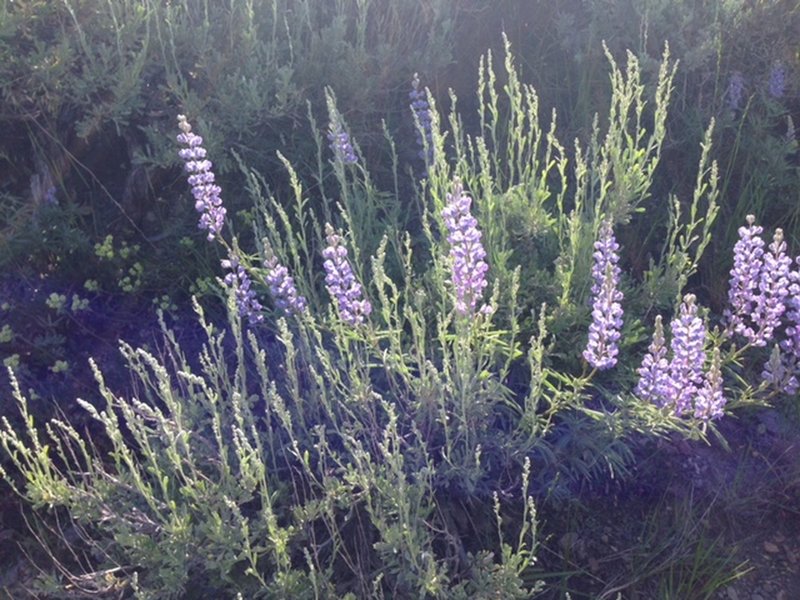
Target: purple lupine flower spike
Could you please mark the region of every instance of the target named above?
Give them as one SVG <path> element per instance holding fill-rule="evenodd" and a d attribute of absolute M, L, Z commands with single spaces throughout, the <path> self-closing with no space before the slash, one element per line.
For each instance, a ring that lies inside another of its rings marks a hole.
<path fill-rule="evenodd" d="M 773 388 L 787 394 L 795 394 L 800 387 L 800 383 L 797 376 L 798 372 L 798 366 L 796 358 L 790 354 L 788 356 L 780 351 L 783 343 L 774 346 L 770 357 L 765 364 L 762 371 L 762 379 Z M 787 346 L 790 350 L 795 339 L 789 338 L 791 340 Z"/>
<path fill-rule="evenodd" d="M 721 368 L 721 360 L 719 348 L 714 348 L 711 364 L 705 376 L 702 387 L 698 391 L 695 399 L 694 416 L 699 419 L 707 420 L 712 419 L 717 419 L 723 416 L 723 409 L 727 401 L 723 392 L 723 382 Z"/>
<path fill-rule="evenodd" d="M 263 321 L 262 307 L 257 298 L 255 291 L 251 289 L 252 281 L 236 255 L 230 254 L 228 259 L 224 259 L 220 262 L 222 267 L 230 272 L 224 277 L 224 283 L 229 287 L 234 289 L 237 308 L 240 317 L 247 318 L 251 325 Z"/>
<path fill-rule="evenodd" d="M 770 96 L 775 99 L 779 99 L 784 95 L 786 88 L 786 66 L 780 61 L 773 64 L 770 74 L 768 89 Z"/>
<path fill-rule="evenodd" d="M 270 292 L 277 308 L 293 314 L 299 314 L 305 312 L 307 308 L 307 303 L 306 298 L 298 294 L 293 278 L 289 274 L 288 269 L 280 263 L 271 248 L 268 246 L 264 249 L 267 256 L 265 264 L 269 270 L 265 279 L 269 287 Z"/>
<path fill-rule="evenodd" d="M 771 340 L 785 310 L 789 291 L 791 259 L 786 255 L 786 246 L 781 229 L 777 230 L 767 252 L 764 251 L 764 242 L 760 236 L 763 229 L 754 225 L 755 219 L 753 215 L 747 215 L 748 227 L 741 227 L 739 231 L 740 239 L 734 247 L 734 262 L 730 278 L 729 300 L 730 308 L 726 309 L 725 314 L 729 329 L 744 337 L 754 346 L 763 347 Z"/>
<path fill-rule="evenodd" d="M 679 315 L 673 319 L 671 324 L 672 338 L 671 343 L 672 357 L 669 367 L 669 379 L 666 389 L 666 401 L 675 407 L 675 413 L 679 416 L 691 409 L 693 400 L 703 384 L 703 371 L 706 355 L 704 348 L 707 332 L 703 321 L 698 315 L 698 309 L 695 296 L 687 293 L 679 309 Z"/>
<path fill-rule="evenodd" d="M 360 325 L 371 313 L 372 308 L 370 302 L 362 297 L 362 286 L 357 282 L 351 266 L 347 259 L 347 250 L 342 243 L 342 237 L 338 235 L 330 224 L 326 224 L 325 229 L 328 246 L 322 253 L 325 260 L 323 265 L 326 272 L 325 283 L 329 293 L 336 303 L 336 307 L 341 318 L 344 322 L 352 326 Z"/>
<path fill-rule="evenodd" d="M 755 331 L 745 322 L 755 310 L 757 303 L 757 294 L 764 253 L 764 242 L 760 235 L 764 229 L 759 226 L 754 225 L 756 218 L 752 215 L 748 215 L 746 219 L 748 226 L 738 228 L 739 239 L 734 247 L 733 266 L 730 273 L 729 286 L 729 308 L 724 311 L 724 315 L 728 323 L 728 327 L 737 333 L 751 339 L 755 336 Z"/>
<path fill-rule="evenodd" d="M 448 232 L 447 240 L 450 245 L 450 256 L 452 280 L 455 290 L 455 310 L 461 315 L 474 314 L 477 305 L 482 299 L 484 289 L 487 285 L 486 276 L 488 265 L 484 260 L 486 253 L 481 241 L 482 234 L 477 226 L 477 221 L 470 211 L 472 198 L 464 192 L 462 183 L 457 178 L 453 185 L 452 193 L 447 194 L 445 207 L 442 211 L 442 216 Z M 484 314 L 491 312 L 491 307 L 484 305 L 479 311 Z"/>
<path fill-rule="evenodd" d="M 598 240 L 594 245 L 595 251 L 593 255 L 594 261 L 592 276 L 594 280 L 592 288 L 592 321 L 589 328 L 589 341 L 582 355 L 592 367 L 602 370 L 613 367 L 617 363 L 618 344 L 621 334 L 623 310 L 621 304 L 624 295 L 618 290 L 621 271 L 617 264 L 619 259 L 617 253 L 619 246 L 615 239 L 610 221 L 605 221 L 601 227 Z"/>
<path fill-rule="evenodd" d="M 201 137 L 193 133 L 191 126 L 184 115 L 178 115 L 178 122 L 182 133 L 177 136 L 177 142 L 187 146 L 179 151 L 179 156 L 185 163 L 185 169 L 189 174 L 188 181 L 191 186 L 196 210 L 201 214 L 198 227 L 208 232 L 207 240 L 212 241 L 221 232 L 224 222 L 226 211 L 220 198 L 221 188 L 216 184 L 211 161 L 206 159 L 206 150 L 202 146 L 203 141 Z"/>
<path fill-rule="evenodd" d="M 356 156 L 348 133 L 344 131 L 340 122 L 336 121 L 332 121 L 329 126 L 329 132 L 327 136 L 329 140 L 331 149 L 336 159 L 346 164 L 355 164 L 358 160 Z"/>
<path fill-rule="evenodd" d="M 737 71 L 730 76 L 727 92 L 727 100 L 728 108 L 733 112 L 735 112 L 741 108 L 745 85 L 745 81 L 741 72 Z"/>
<path fill-rule="evenodd" d="M 412 91 L 408 94 L 411 101 L 411 110 L 416 117 L 419 124 L 419 128 L 416 132 L 416 137 L 417 143 L 420 148 L 419 157 L 429 163 L 433 161 L 432 115 L 425 91 L 420 89 L 420 80 L 418 74 L 416 72 L 412 80 Z"/>
<path fill-rule="evenodd" d="M 757 311 L 753 318 L 758 328 L 753 344 L 757 346 L 765 346 L 768 341 L 772 339 L 775 329 L 780 326 L 781 318 L 786 308 L 786 300 L 789 295 L 789 280 L 792 261 L 786 253 L 787 246 L 783 238 L 783 233 L 781 229 L 776 229 L 772 243 L 765 254 L 759 284 L 760 295 L 757 305 Z"/>
<path fill-rule="evenodd" d="M 780 389 L 788 394 L 796 394 L 800 388 L 800 256 L 795 259 L 799 270 L 793 270 L 789 275 L 789 294 L 786 300 L 786 316 L 788 324 L 785 330 L 785 338 L 780 342 L 781 358 L 781 365 L 785 374 Z"/>
<path fill-rule="evenodd" d="M 640 378 L 634 392 L 640 399 L 651 402 L 662 408 L 666 403 L 666 391 L 669 380 L 667 352 L 661 315 L 657 315 L 655 321 L 655 327 L 652 341 L 640 367 L 637 372 Z"/>

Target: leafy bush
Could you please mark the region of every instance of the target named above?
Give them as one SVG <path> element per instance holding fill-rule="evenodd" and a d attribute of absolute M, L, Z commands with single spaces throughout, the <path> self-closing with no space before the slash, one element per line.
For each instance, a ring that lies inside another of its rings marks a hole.
<path fill-rule="evenodd" d="M 175 158 L 165 136 L 174 104 L 212 119 L 215 128 L 209 139 L 221 170 L 235 166 L 227 149 L 233 147 L 256 165 L 273 158 L 274 149 L 289 139 L 309 100 L 318 100 L 322 85 L 330 85 L 366 123 L 385 112 L 397 79 L 421 64 L 434 71 L 450 61 L 453 27 L 461 11 L 445 1 L 422 4 L 417 0 L 388 3 L 358 2 L 304 2 L 289 11 L 268 0 L 252 0 L 240 3 L 183 2 L 69 0 L 57 3 L 28 0 L 4 4 L 0 14 L 0 84 L 6 107 L 3 117 L 12 132 L 2 156 L 20 168 L 24 180 L 34 174 L 38 183 L 30 189 L 33 204 L 41 204 L 51 187 L 60 192 L 71 170 L 81 168 L 91 148 L 122 146 L 131 165 L 172 166 Z M 117 205 L 123 211 L 132 207 Z"/>
<path fill-rule="evenodd" d="M 566 1 L 557 4 L 540 2 L 508 3 L 517 31 L 508 31 L 525 63 L 525 75 L 533 79 L 546 104 L 556 106 L 571 135 L 585 136 L 591 125 L 596 107 L 607 99 L 601 41 L 605 41 L 615 54 L 629 48 L 636 55 L 646 76 L 656 73 L 661 44 L 667 39 L 673 54 L 681 60 L 675 83 L 676 93 L 669 121 L 670 138 L 664 149 L 664 167 L 653 182 L 656 193 L 665 196 L 672 193 L 687 200 L 694 181 L 686 175 L 697 161 L 696 138 L 710 120 L 715 118 L 714 155 L 720 165 L 725 203 L 713 230 L 712 250 L 700 268 L 694 289 L 703 291 L 710 305 L 720 311 L 725 303 L 725 278 L 718 275 L 730 269 L 729 250 L 737 240 L 737 231 L 748 214 L 755 214 L 760 223 L 770 228 L 782 227 L 788 241 L 800 239 L 796 207 L 798 183 L 797 148 L 798 75 L 800 68 L 797 39 L 800 15 L 793 1 L 751 3 L 745 0 L 720 0 L 696 2 L 682 0 Z M 645 269 L 649 255 L 657 255 L 670 202 L 655 206 L 625 236 L 628 258 L 639 273 Z"/>
<path fill-rule="evenodd" d="M 625 472 L 636 434 L 705 436 L 726 409 L 769 397 L 767 382 L 752 388 L 739 374 L 741 356 L 782 336 L 787 337 L 770 362 L 771 385 L 787 387 L 777 372 L 790 373 L 800 308 L 787 301 L 789 285 L 800 285 L 779 236 L 767 252 L 753 221 L 742 232 L 736 256 L 757 256 L 731 275 L 731 309 L 720 330 L 707 331 L 712 318 L 682 289 L 699 263 L 716 211 L 716 165 L 708 166 L 709 129 L 688 216 L 674 200 L 665 251 L 640 282 L 623 277 L 614 231 L 646 207 L 661 148 L 674 67 L 665 51 L 651 112 L 647 111 L 638 62 L 630 53 L 624 71 L 611 59 L 612 101 L 604 136 L 597 123 L 587 147 L 576 145 L 572 170 L 555 131 L 555 114 L 547 131 L 540 127 L 536 91 L 521 82 L 507 48 L 501 87 L 489 54 L 481 65 L 479 130 L 468 135 L 453 102 L 446 130 L 430 93 L 408 113 L 419 127 L 425 171 L 411 200 L 376 190 L 332 93 L 328 92 L 329 128 L 337 203 L 316 208 L 287 160 L 293 199 L 280 203 L 254 171 L 244 170 L 256 210 L 253 222 L 256 253 L 250 255 L 227 227 L 225 206 L 202 140 L 181 116 L 179 138 L 202 229 L 224 250 L 229 326 L 212 325 L 194 303 L 206 339 L 199 355 L 189 359 L 163 321 L 166 346 L 161 355 L 120 344 L 135 381 L 130 395 L 112 392 L 95 366 L 103 405 L 79 401 L 103 434 L 87 438 L 65 419 L 52 419 L 40 434 L 12 372 L 11 379 L 24 422 L 22 436 L 4 417 L 0 441 L 22 477 L 4 476 L 33 507 L 67 515 L 81 542 L 72 542 L 72 565 L 60 560 L 38 584 L 56 597 L 66 588 L 90 595 L 128 586 L 140 598 L 181 597 L 196 586 L 222 597 L 526 597 L 541 585 L 529 577 L 537 546 L 535 497 L 568 492 L 559 482 L 582 484 L 605 472 Z M 672 310 L 669 347 L 661 320 L 643 361 L 644 314 Z"/>
<path fill-rule="evenodd" d="M 207 132 L 219 173 L 235 171 L 235 154 L 266 172 L 279 166 L 274 149 L 290 146 L 297 164 L 313 163 L 313 145 L 305 131 L 307 102 L 322 105 L 324 84 L 332 86 L 364 127 L 390 112 L 402 80 L 421 64 L 433 73 L 451 61 L 454 31 L 471 4 L 445 1 L 345 2 L 312 1 L 287 5 L 265 0 L 238 2 L 190 2 L 75 0 L 52 2 L 25 0 L 0 3 L 0 94 L 3 99 L 3 138 L 0 142 L 0 266 L 7 275 L 0 284 L 11 306 L 3 315 L 19 333 L 9 350 L 33 380 L 48 377 L 48 368 L 68 355 L 70 343 L 91 336 L 102 337 L 120 321 L 137 320 L 148 307 L 186 303 L 189 295 L 220 295 L 213 279 L 218 249 L 197 242 L 189 204 L 173 201 L 176 157 L 170 142 L 175 105 L 204 116 L 214 128 Z M 62 316 L 54 323 L 44 302 L 49 293 L 87 294 L 92 303 L 78 321 Z M 136 250 L 136 256 L 98 256 L 92 249 L 109 238 Z M 248 218 L 233 192 L 227 201 L 232 217 Z"/>

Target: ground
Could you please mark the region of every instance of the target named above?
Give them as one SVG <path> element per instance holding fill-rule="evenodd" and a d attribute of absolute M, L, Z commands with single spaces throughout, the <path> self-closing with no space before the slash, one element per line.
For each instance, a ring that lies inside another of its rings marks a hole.
<path fill-rule="evenodd" d="M 573 599 L 614 600 L 619 593 L 623 600 L 793 600 L 800 597 L 800 428 L 788 405 L 725 417 L 719 428 L 729 445 L 670 439 L 647 445 L 631 479 L 582 493 L 578 506 L 568 507 L 550 517 L 542 510 L 544 540 L 539 552 L 543 571 L 560 571 L 560 583 L 540 597 L 563 598 L 568 591 Z"/>

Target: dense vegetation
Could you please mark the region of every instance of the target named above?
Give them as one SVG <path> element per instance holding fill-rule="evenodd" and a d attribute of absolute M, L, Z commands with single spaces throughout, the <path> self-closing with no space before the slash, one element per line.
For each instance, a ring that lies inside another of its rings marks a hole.
<path fill-rule="evenodd" d="M 192 598 L 200 594 L 234 598 L 524 598 L 563 592 L 571 572 L 540 562 L 540 520 L 610 481 L 648 481 L 641 456 L 657 440 L 726 444 L 722 422 L 769 405 L 796 419 L 800 355 L 800 172 L 797 135 L 800 9 L 790 2 L 594 2 L 314 1 L 157 2 L 149 0 L 4 1 L 0 10 L 0 78 L 5 136 L 0 145 L 2 355 L 9 374 L 0 429 L 4 480 L 25 501 L 39 573 L 28 582 L 44 597 Z M 692 538 L 693 554 L 629 576 L 627 586 L 606 585 L 604 597 L 626 589 L 672 597 L 709 597 L 738 571 Z"/>

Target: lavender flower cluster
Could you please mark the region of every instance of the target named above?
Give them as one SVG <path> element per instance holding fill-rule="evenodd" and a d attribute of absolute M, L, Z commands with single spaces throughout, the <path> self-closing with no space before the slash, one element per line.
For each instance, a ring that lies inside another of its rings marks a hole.
<path fill-rule="evenodd" d="M 776 329 L 780 326 L 790 293 L 790 280 L 797 275 L 791 273 L 792 260 L 786 253 L 787 247 L 780 229 L 776 230 L 773 240 L 765 252 L 765 243 L 761 236 L 763 229 L 755 224 L 755 217 L 749 214 L 746 218 L 748 227 L 739 227 L 739 239 L 734 247 L 734 257 L 729 282 L 729 307 L 725 312 L 728 332 L 743 336 L 753 346 L 762 347 L 772 340 Z"/>
<path fill-rule="evenodd" d="M 357 282 L 351 266 L 347 258 L 347 250 L 342 242 L 342 237 L 336 233 L 331 224 L 326 224 L 325 229 L 328 246 L 323 250 L 324 268 L 326 272 L 325 283 L 329 293 L 335 301 L 340 318 L 346 323 L 352 326 L 360 325 L 371 313 L 372 308 L 370 302 L 362 297 L 362 286 Z"/>
<path fill-rule="evenodd" d="M 769 72 L 769 76 L 766 82 L 766 93 L 774 100 L 780 100 L 786 94 L 787 82 L 787 72 L 786 65 L 779 60 L 774 62 Z M 729 77 L 726 95 L 727 106 L 732 113 L 735 113 L 741 109 L 746 85 L 745 79 L 743 75 L 740 71 L 734 71 Z"/>
<path fill-rule="evenodd" d="M 752 346 L 763 347 L 774 340 L 776 333 L 784 325 L 784 337 L 778 344 L 778 354 L 767 362 L 762 373 L 764 379 L 776 388 L 788 393 L 796 393 L 800 387 L 798 380 L 800 376 L 800 256 L 793 260 L 788 256 L 782 230 L 777 229 L 773 237 L 773 242 L 764 250 L 765 243 L 761 236 L 763 229 L 755 224 L 755 217 L 749 214 L 746 218 L 747 226 L 739 228 L 739 239 L 734 248 L 734 261 L 729 280 L 729 307 L 724 314 L 727 324 L 726 332 L 729 336 L 740 335 Z M 794 261 L 798 265 L 798 270 L 791 270 Z"/>
<path fill-rule="evenodd" d="M 747 346 L 764 347 L 775 339 L 782 327 L 785 335 L 776 345 L 762 372 L 762 377 L 775 388 L 791 395 L 800 390 L 800 256 L 795 259 L 798 269 L 792 270 L 793 260 L 787 255 L 782 230 L 776 230 L 771 244 L 766 248 L 762 238 L 763 228 L 756 226 L 753 214 L 746 217 L 747 226 L 739 228 L 739 240 L 734 248 L 734 259 L 729 282 L 729 306 L 724 313 L 726 337 L 742 336 Z M 638 396 L 662 406 L 672 406 L 678 415 L 693 411 L 695 417 L 703 419 L 720 418 L 725 404 L 719 347 L 714 348 L 709 366 L 705 345 L 707 332 L 702 320 L 698 315 L 694 296 L 687 294 L 672 325 L 671 359 L 668 361 L 661 319 L 657 317 L 653 340 L 638 371 L 640 378 L 635 391 Z"/>
<path fill-rule="evenodd" d="M 329 127 L 329 131 L 327 136 L 330 143 L 330 147 L 336 159 L 345 164 L 355 164 L 358 160 L 356 156 L 348 133 L 343 130 L 341 123 L 335 121 L 330 123 Z"/>
<path fill-rule="evenodd" d="M 639 380 L 633 392 L 640 398 L 654 403 L 661 407 L 666 404 L 667 390 L 669 383 L 669 361 L 667 357 L 668 350 L 666 346 L 661 315 L 656 315 L 653 338 L 638 370 Z"/>
<path fill-rule="evenodd" d="M 195 201 L 195 208 L 201 215 L 198 228 L 208 231 L 207 241 L 212 241 L 222 230 L 226 213 L 220 196 L 221 188 L 216 184 L 211 161 L 206 159 L 206 150 L 202 147 L 203 139 L 192 132 L 191 126 L 184 115 L 178 115 L 178 121 L 181 132 L 177 137 L 177 142 L 187 146 L 179 151 L 179 156 L 185 163 L 185 170 L 189 173 L 188 182 L 192 187 L 192 191 Z"/>
<path fill-rule="evenodd" d="M 780 342 L 780 349 L 783 353 L 783 367 L 787 372 L 787 376 L 783 383 L 783 389 L 790 394 L 796 394 L 800 388 L 800 257 L 796 257 L 798 269 L 790 274 L 790 284 L 786 315 L 788 323 L 785 332 L 785 339 Z"/>
<path fill-rule="evenodd" d="M 784 94 L 786 90 L 786 68 L 782 61 L 778 61 L 773 64 L 770 72 L 770 76 L 768 86 L 768 90 L 771 97 L 775 99 L 780 99 Z"/>
<path fill-rule="evenodd" d="M 707 334 L 693 295 L 687 295 L 671 324 L 672 340 L 668 351 L 661 316 L 657 317 L 652 341 L 638 371 L 639 379 L 635 391 L 638 397 L 662 407 L 668 406 L 679 416 L 692 412 L 699 419 L 719 418 L 726 401 L 723 395 L 722 376 L 718 352 L 709 369 L 705 369 L 706 355 L 705 346 Z M 623 322 L 622 293 L 618 290 L 621 271 L 618 265 L 619 245 L 616 241 L 610 221 L 605 221 L 601 227 L 593 256 L 592 321 L 589 327 L 589 341 L 582 355 L 590 365 L 599 370 L 611 368 L 617 363 L 618 347 Z"/>
<path fill-rule="evenodd" d="M 707 332 L 704 322 L 699 315 L 695 295 L 688 294 L 684 298 L 677 315 L 671 323 L 672 340 L 670 346 L 671 357 L 668 361 L 662 330 L 656 334 L 638 372 L 640 379 L 635 391 L 643 399 L 651 401 L 660 407 L 668 406 L 679 416 L 693 412 L 694 416 L 702 419 L 719 418 L 727 401 L 723 394 L 721 367 L 718 349 L 714 350 L 716 357 L 707 370 L 705 366 L 707 355 L 705 348 Z M 659 368 L 654 368 L 657 360 Z"/>
<path fill-rule="evenodd" d="M 788 394 L 797 394 L 800 389 L 800 270 L 791 273 L 786 315 L 787 323 L 784 334 L 784 339 L 780 341 L 775 353 L 777 360 L 767 362 L 762 374 L 764 379 L 774 387 Z M 800 269 L 800 256 L 796 260 Z"/>
<path fill-rule="evenodd" d="M 726 93 L 727 97 L 727 104 L 730 111 L 735 112 L 739 110 L 742 106 L 742 102 L 745 88 L 745 81 L 741 72 L 736 71 L 730 76 Z"/>
<path fill-rule="evenodd" d="M 604 221 L 601 227 L 598 240 L 594 245 L 592 276 L 594 280 L 591 291 L 593 297 L 592 308 L 592 321 L 589 328 L 589 342 L 582 355 L 592 367 L 602 370 L 613 367 L 617 363 L 618 344 L 621 334 L 623 310 L 621 304 L 624 295 L 618 290 L 621 271 L 617 264 L 619 245 L 616 241 L 610 221 Z"/>
<path fill-rule="evenodd" d="M 487 285 L 486 276 L 489 267 L 483 259 L 487 256 L 481 241 L 482 234 L 477 227 L 477 221 L 470 211 L 472 199 L 464 192 L 462 183 L 456 178 L 451 193 L 447 194 L 446 205 L 441 214 L 448 232 L 447 240 L 450 245 L 450 255 L 452 281 L 455 291 L 455 310 L 462 315 L 474 314 L 477 304 L 481 301 L 484 289 Z M 493 309 L 488 305 L 483 305 L 478 312 L 488 314 Z"/>
<path fill-rule="evenodd" d="M 416 135 L 417 144 L 420 148 L 418 155 L 429 164 L 433 161 L 432 115 L 425 90 L 420 90 L 420 80 L 417 73 L 415 73 L 412 80 L 412 91 L 408 94 L 411 101 L 410 107 L 419 125 Z"/>
<path fill-rule="evenodd" d="M 745 319 L 755 311 L 755 299 L 763 263 L 764 243 L 760 235 L 763 231 L 762 227 L 754 225 L 755 219 L 754 215 L 747 215 L 748 226 L 738 228 L 739 238 L 734 247 L 734 263 L 731 271 L 729 283 L 729 306 L 725 311 L 724 315 L 729 327 L 734 331 L 754 341 L 756 334 L 754 330 L 745 324 Z"/>
<path fill-rule="evenodd" d="M 271 255 L 265 263 L 269 271 L 265 279 L 277 308 L 293 314 L 297 314 L 304 313 L 307 309 L 307 303 L 306 298 L 298 294 L 294 281 L 286 267 L 280 264 L 276 256 Z"/>
<path fill-rule="evenodd" d="M 705 345 L 707 334 L 705 324 L 698 314 L 698 309 L 695 295 L 689 294 L 684 297 L 677 316 L 671 323 L 672 340 L 671 345 L 672 358 L 669 367 L 665 402 L 674 406 L 676 415 L 682 415 L 692 408 L 693 400 L 704 383 Z"/>
<path fill-rule="evenodd" d="M 202 146 L 202 138 L 192 132 L 191 126 L 184 115 L 178 115 L 178 121 L 181 132 L 177 137 L 178 142 L 186 146 L 179 151 L 180 158 L 185 161 L 185 168 L 190 174 L 188 181 L 192 188 L 196 210 L 202 214 L 198 227 L 208 231 L 207 241 L 213 241 L 220 236 L 226 212 L 220 196 L 221 188 L 215 184 L 215 178 L 211 169 L 212 163 L 206 159 L 207 152 Z M 252 286 L 252 280 L 236 254 L 229 250 L 229 258 L 221 261 L 222 268 L 229 271 L 224 278 L 224 283 L 229 287 L 234 289 L 237 307 L 240 317 L 247 318 L 252 325 L 263 321 L 263 309 Z M 269 270 L 266 280 L 277 308 L 293 313 L 305 312 L 307 302 L 304 297 L 298 295 L 294 282 L 286 269 L 271 252 L 266 264 Z"/>
<path fill-rule="evenodd" d="M 259 323 L 263 321 L 262 306 L 258 300 L 255 292 L 252 288 L 252 281 L 236 255 L 230 254 L 228 259 L 222 259 L 221 264 L 223 269 L 229 270 L 224 279 L 225 284 L 235 291 L 235 298 L 237 307 L 240 317 L 247 318 L 251 325 Z"/>
<path fill-rule="evenodd" d="M 678 315 L 674 318 L 670 326 L 672 334 L 669 359 L 666 346 L 661 317 L 657 316 L 653 339 L 638 371 L 639 380 L 634 391 L 639 398 L 655 403 L 658 407 L 669 407 L 679 416 L 692 413 L 697 418 L 707 420 L 721 417 L 727 400 L 724 395 L 719 350 L 715 348 L 710 366 L 706 369 L 705 365 L 707 357 L 705 347 L 707 332 L 704 322 L 699 315 L 695 296 L 687 293 L 680 306 Z"/>

